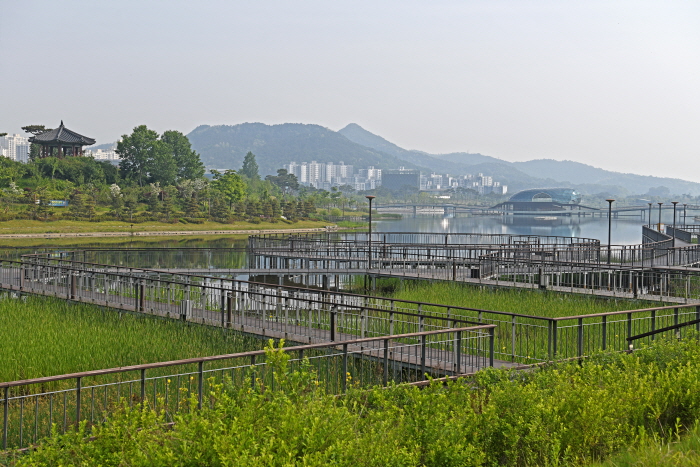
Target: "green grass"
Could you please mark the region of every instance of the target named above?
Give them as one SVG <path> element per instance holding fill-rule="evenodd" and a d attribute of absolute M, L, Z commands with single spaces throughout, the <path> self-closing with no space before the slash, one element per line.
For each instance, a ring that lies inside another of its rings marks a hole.
<path fill-rule="evenodd" d="M 647 444 L 618 453 L 603 463 L 593 463 L 588 467 L 645 467 L 649 466 L 660 467 L 691 467 L 700 465 L 700 425 L 696 424 L 689 432 L 682 436 L 676 436 L 671 440 L 658 439 L 654 442 Z"/>
<path fill-rule="evenodd" d="M 316 228 L 323 227 L 329 223 L 322 221 L 301 221 L 289 224 L 282 222 L 273 223 L 263 222 L 256 224 L 241 221 L 233 224 L 224 224 L 210 221 L 199 224 L 191 224 L 152 222 L 134 223 L 123 221 L 110 221 L 98 222 L 62 220 L 47 222 L 28 220 L 13 220 L 0 222 L 0 235 L 7 234 L 75 233 L 100 232 L 121 232 L 128 236 L 132 231 L 136 233 L 154 231 L 160 232 L 167 231 L 222 231 L 251 230 Z"/>
<path fill-rule="evenodd" d="M 261 349 L 264 344 L 261 340 L 222 330 L 170 320 L 119 312 L 91 305 L 72 303 L 57 299 L 28 296 L 25 301 L 1 295 L 0 303 L 0 381 L 8 381 L 130 365 L 238 352 Z"/>
<path fill-rule="evenodd" d="M 700 350 L 695 339 L 659 342 L 632 355 L 613 353 L 596 355 L 586 361 L 553 365 L 527 372 L 483 371 L 473 378 L 444 385 L 436 383 L 422 389 L 403 385 L 386 389 L 350 390 L 343 398 L 326 394 L 309 366 L 294 369 L 287 367 L 281 355 L 267 354 L 278 384 L 252 389 L 248 386 L 215 386 L 208 394 L 212 401 L 201 410 L 184 411 L 174 416 L 172 426 L 165 426 L 166 414 L 146 408 L 124 409 L 103 426 L 52 437 L 27 456 L 19 458 L 17 465 L 177 465 L 432 466 L 584 466 L 607 460 L 605 466 L 630 465 L 697 465 L 697 429 L 669 449 L 666 443 L 677 440 L 687 426 L 696 426 L 700 418 Z"/>
<path fill-rule="evenodd" d="M 641 300 L 608 299 L 547 291 L 481 287 L 447 282 L 404 281 L 403 285 L 398 287 L 390 294 L 392 298 L 413 301 L 418 301 L 471 308 L 499 311 L 545 317 L 560 317 L 638 309 L 653 306 L 654 303 Z"/>

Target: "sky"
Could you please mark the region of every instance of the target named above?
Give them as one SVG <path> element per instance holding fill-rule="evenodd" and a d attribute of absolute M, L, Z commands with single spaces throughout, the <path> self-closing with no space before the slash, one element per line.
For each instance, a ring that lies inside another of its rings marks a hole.
<path fill-rule="evenodd" d="M 179 0 L 48 1 L 0 0 L 0 79 L 3 95 L 0 104 L 0 132 L 21 133 L 20 126 L 39 123 L 54 128 L 62 119 L 67 127 L 104 143 L 113 141 L 142 123 L 160 132 L 171 129 L 188 133 L 200 124 L 231 125 L 247 122 L 316 124 L 335 130 L 354 122 L 402 147 L 434 153 L 475 152 L 512 161 L 539 159 L 573 160 L 616 171 L 680 178 L 700 182 L 700 1 L 529 1 L 299 0 L 293 1 Z"/>

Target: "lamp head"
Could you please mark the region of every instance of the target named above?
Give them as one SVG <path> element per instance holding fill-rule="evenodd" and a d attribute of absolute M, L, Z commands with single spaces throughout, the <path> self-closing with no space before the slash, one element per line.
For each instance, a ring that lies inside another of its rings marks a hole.
<path fill-rule="evenodd" d="M 616 200 L 613 199 L 606 199 L 607 202 L 611 204 Z"/>
<path fill-rule="evenodd" d="M 372 200 L 377 197 L 373 195 L 366 195 L 366 197 L 368 200 Z"/>

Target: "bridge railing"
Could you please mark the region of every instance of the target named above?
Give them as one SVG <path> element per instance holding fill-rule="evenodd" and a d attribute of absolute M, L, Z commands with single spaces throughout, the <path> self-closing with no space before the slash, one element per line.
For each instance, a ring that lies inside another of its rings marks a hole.
<path fill-rule="evenodd" d="M 145 405 L 162 414 L 169 423 L 178 412 L 198 409 L 215 404 L 216 385 L 249 384 L 252 390 L 272 390 L 285 384 L 285 375 L 270 362 L 268 351 L 248 352 L 146 364 L 0 383 L 3 417 L 2 448 L 24 448 L 51 434 L 52 426 L 61 433 L 81 423 L 87 423 L 88 429 L 103 422 L 122 407 Z M 283 348 L 281 352 L 288 354 L 290 370 L 302 368 L 311 373 L 310 385 L 317 385 L 328 393 L 341 394 L 350 386 L 365 387 L 426 380 L 426 375 L 437 377 L 472 373 L 484 367 L 493 366 L 493 325 L 482 325 L 343 341 Z"/>
<path fill-rule="evenodd" d="M 2 267 L 3 283 L 18 284 L 16 290 L 46 294 L 146 313 L 243 330 L 264 329 L 267 335 L 294 338 L 298 341 L 340 339 L 346 335 L 370 337 L 406 332 L 445 329 L 462 323 L 497 324 L 495 355 L 502 360 L 523 363 L 549 360 L 551 356 L 546 343 L 551 340 L 552 318 L 480 309 L 377 297 L 329 290 L 276 285 L 190 274 L 168 274 L 158 270 L 138 269 L 115 271 L 108 265 L 100 265 L 45 258 L 46 264 L 35 257 L 22 263 L 4 262 Z M 677 299 L 681 292 L 697 286 L 690 276 L 678 277 L 672 274 L 650 273 L 629 277 L 630 271 L 620 271 L 618 275 L 584 273 L 577 277 L 572 273 L 548 274 L 553 279 L 548 286 L 557 286 L 563 290 L 567 280 L 579 287 L 609 289 L 613 297 L 616 290 L 626 289 L 629 294 L 637 286 L 638 296 L 658 300 L 667 295 Z M 533 275 L 524 274 L 520 277 L 506 278 L 534 288 L 540 285 Z M 631 284 L 625 283 L 631 277 Z"/>

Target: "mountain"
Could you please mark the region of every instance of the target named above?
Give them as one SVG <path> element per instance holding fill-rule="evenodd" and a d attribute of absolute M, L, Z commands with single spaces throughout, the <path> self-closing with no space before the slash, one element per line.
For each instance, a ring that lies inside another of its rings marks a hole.
<path fill-rule="evenodd" d="M 268 125 L 260 123 L 245 123 L 231 126 L 225 125 L 212 126 L 206 125 L 199 126 L 187 135 L 194 149 L 200 153 L 202 160 L 207 167 L 222 169 L 237 169 L 241 167 L 245 155 L 249 150 L 255 154 L 261 176 L 275 174 L 277 170 L 291 161 L 340 162 L 360 168 L 371 166 L 384 169 L 397 168 L 402 165 L 408 168 L 427 170 L 397 157 L 356 143 L 338 133 L 318 125 L 288 123 L 276 125 Z"/>
<path fill-rule="evenodd" d="M 659 186 L 666 186 L 674 194 L 692 193 L 696 195 L 700 184 L 680 179 L 638 175 L 629 173 L 623 173 L 610 171 L 573 161 L 559 161 L 548 159 L 540 159 L 523 162 L 516 162 L 512 164 L 522 172 L 531 175 L 546 173 L 557 180 L 573 182 L 579 184 L 622 186 L 631 193 L 642 194 L 646 193 L 652 188 Z"/>
<path fill-rule="evenodd" d="M 510 162 L 486 155 L 467 153 L 432 154 L 425 152 L 406 150 L 372 133 L 353 123 L 338 131 L 349 139 L 359 144 L 394 155 L 403 160 L 411 161 L 419 165 L 430 167 L 432 171 L 454 174 L 479 173 L 494 177 L 498 181 L 508 186 L 511 192 L 528 188 L 558 186 L 571 187 L 587 194 L 605 193 L 612 195 L 644 194 L 651 190 L 665 187 L 675 194 L 700 194 L 700 184 L 679 179 L 647 176 L 609 171 L 578 162 L 541 159 L 524 162 Z"/>
<path fill-rule="evenodd" d="M 426 173 L 435 172 L 456 175 L 483 173 L 508 186 L 510 193 L 529 188 L 559 186 L 575 188 L 585 194 L 602 194 L 619 196 L 669 191 L 674 194 L 700 195 L 700 184 L 678 179 L 618 173 L 576 162 L 541 159 L 524 162 L 509 162 L 495 157 L 471 153 L 430 154 L 425 152 L 405 149 L 353 123 L 336 132 L 318 125 L 289 123 L 274 125 L 259 123 L 245 123 L 236 125 L 199 126 L 188 135 L 193 148 L 199 152 L 206 167 L 221 169 L 240 169 L 246 152 L 253 151 L 262 176 L 275 173 L 280 168 L 291 161 L 343 162 L 358 168 L 373 166 L 383 169 L 394 169 L 401 166 L 412 169 L 418 169 Z"/>
<path fill-rule="evenodd" d="M 430 154 L 420 151 L 403 149 L 381 137 L 366 130 L 357 124 L 352 123 L 337 132 L 350 140 L 361 145 L 396 157 L 402 160 L 421 166 L 428 167 L 435 172 L 454 173 L 461 173 L 463 168 L 460 164 L 438 158 Z M 474 156 L 473 160 L 481 162 L 487 159 L 497 159 L 477 154 L 469 154 L 469 156 Z"/>

